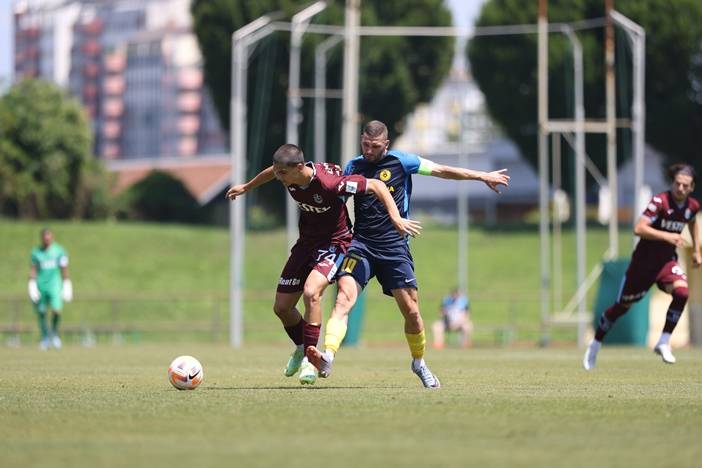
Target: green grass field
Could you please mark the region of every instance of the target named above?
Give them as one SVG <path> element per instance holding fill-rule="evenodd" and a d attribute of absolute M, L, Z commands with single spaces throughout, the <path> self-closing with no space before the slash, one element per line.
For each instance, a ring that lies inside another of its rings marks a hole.
<path fill-rule="evenodd" d="M 62 222 L 38 223 L 3 220 L 0 239 L 0 304 L 4 304 L 0 324 L 14 313 L 27 328 L 34 327 L 34 318 L 26 294 L 29 251 L 38 241 L 38 230 L 47 223 L 54 229 L 57 239 L 69 252 L 76 300 L 65 308 L 64 323 L 67 327 L 117 323 L 141 330 L 142 339 L 157 339 L 148 330 L 164 330 L 161 339 L 172 340 L 179 330 L 198 330 L 199 339 L 226 339 L 226 334 L 210 332 L 214 328 L 226 329 L 228 310 L 229 243 L 227 230 L 221 228 L 113 222 Z M 493 231 L 476 228 L 469 233 L 469 286 L 477 343 L 495 344 L 494 327 L 508 324 L 516 328 L 516 341 L 537 341 L 539 326 L 539 244 L 537 231 L 528 227 L 522 230 Z M 250 232 L 246 240 L 245 338 L 255 342 L 286 343 L 271 309 L 278 276 L 287 257 L 285 233 L 278 231 Z M 427 225 L 422 236 L 411 243 L 420 290 L 420 302 L 425 320 L 436 319 L 441 298 L 456 282 L 457 233 L 454 228 Z M 367 312 L 364 324 L 364 340 L 373 343 L 403 342 L 399 313 L 392 299 L 382 295 L 374 280 L 368 288 Z M 564 303 L 575 290 L 574 268 L 575 256 L 573 232 L 564 233 Z M 588 262 L 590 267 L 598 263 L 607 243 L 607 231 L 595 228 L 588 234 Z M 623 252 L 627 252 L 630 235 L 623 228 L 620 245 Z M 562 330 L 563 339 L 573 341 L 576 334 L 571 330 Z M 330 310 L 329 293 L 324 313 Z"/>
<path fill-rule="evenodd" d="M 87 349 L 73 346 L 43 354 L 34 348 L 0 348 L 3 371 L 0 380 L 0 447 L 3 467 L 71 467 L 276 466 L 297 467 L 320 466 L 521 467 L 554 466 L 581 467 L 694 467 L 702 457 L 702 384 L 700 377 L 702 351 L 680 349 L 676 366 L 665 365 L 647 349 L 603 348 L 598 368 L 589 374 L 580 368 L 581 352 L 573 349 L 451 350 L 429 352 L 428 360 L 444 385 L 439 391 L 426 391 L 411 372 L 405 347 L 341 349 L 332 376 L 309 389 L 281 375 L 288 347 L 255 346 L 236 351 L 220 345 L 197 344 L 188 346 L 142 345 Z M 178 354 L 194 354 L 205 365 L 205 381 L 196 391 L 175 391 L 166 381 L 166 365 Z"/>

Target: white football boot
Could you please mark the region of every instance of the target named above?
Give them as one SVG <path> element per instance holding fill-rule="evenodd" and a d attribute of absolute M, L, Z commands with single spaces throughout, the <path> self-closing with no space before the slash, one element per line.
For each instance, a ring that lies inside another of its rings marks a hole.
<path fill-rule="evenodd" d="M 597 355 L 601 347 L 602 343 L 598 341 L 593 339 L 587 348 L 582 362 L 583 366 L 585 370 L 591 370 L 595 367 L 596 363 Z"/>
<path fill-rule="evenodd" d="M 425 388 L 436 389 L 440 388 L 441 386 L 439 379 L 432 373 L 423 361 L 420 364 L 416 365 L 414 359 L 411 365 L 412 370 L 420 379 Z"/>
<path fill-rule="evenodd" d="M 299 380 L 302 385 L 314 385 L 316 381 L 317 377 L 317 370 L 305 357 L 302 362 L 300 367 L 300 371 Z"/>
<path fill-rule="evenodd" d="M 51 338 L 51 346 L 56 349 L 61 349 L 62 345 L 62 342 L 60 338 L 57 334 L 53 334 Z"/>
<path fill-rule="evenodd" d="M 676 359 L 672 352 L 671 348 L 669 344 L 659 344 L 654 348 L 654 352 L 659 355 L 660 355 L 663 361 L 668 364 L 672 364 L 676 363 Z"/>

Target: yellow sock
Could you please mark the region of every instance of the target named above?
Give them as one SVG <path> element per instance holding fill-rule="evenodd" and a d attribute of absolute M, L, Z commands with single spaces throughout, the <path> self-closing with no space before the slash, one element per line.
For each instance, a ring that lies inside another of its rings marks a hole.
<path fill-rule="evenodd" d="M 408 343 L 412 357 L 415 359 L 422 359 L 424 355 L 426 342 L 425 333 L 423 329 L 419 334 L 413 334 L 405 333 L 406 339 Z"/>
<path fill-rule="evenodd" d="M 347 331 L 347 326 L 345 322 L 331 317 L 327 322 L 326 326 L 325 341 L 325 350 L 330 350 L 335 354 L 336 354 L 344 338 Z"/>

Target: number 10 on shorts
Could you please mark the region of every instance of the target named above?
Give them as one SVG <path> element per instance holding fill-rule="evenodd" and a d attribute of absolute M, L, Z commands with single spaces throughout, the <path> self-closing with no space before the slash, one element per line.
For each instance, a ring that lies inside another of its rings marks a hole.
<path fill-rule="evenodd" d="M 344 259 L 341 266 L 341 271 L 348 273 L 352 273 L 354 269 L 358 262 L 358 260 L 354 258 L 346 256 Z"/>

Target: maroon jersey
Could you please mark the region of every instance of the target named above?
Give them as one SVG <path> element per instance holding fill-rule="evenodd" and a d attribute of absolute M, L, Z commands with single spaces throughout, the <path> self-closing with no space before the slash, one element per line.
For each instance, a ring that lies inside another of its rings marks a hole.
<path fill-rule="evenodd" d="M 359 175 L 344 176 L 339 166 L 333 164 L 309 162 L 305 164 L 313 169 L 312 181 L 305 187 L 293 185 L 287 187 L 288 192 L 297 203 L 301 211 L 299 223 L 299 229 L 300 241 L 307 243 L 327 240 L 333 243 L 349 243 L 352 237 L 351 226 L 346 206 L 346 197 L 365 192 L 367 185 L 367 179 Z"/>
<path fill-rule="evenodd" d="M 653 196 L 642 216 L 649 218 L 652 222 L 652 227 L 658 230 L 675 233 L 681 233 L 686 224 L 694 220 L 696 215 L 700 208 L 699 201 L 689 196 L 680 207 L 674 200 L 671 193 L 667 191 Z M 641 239 L 637 245 L 631 259 L 642 260 L 647 262 L 664 264 L 676 258 L 676 247 L 666 241 L 658 240 Z"/>

